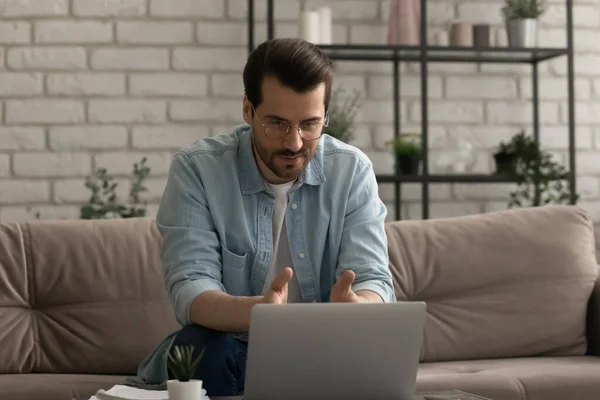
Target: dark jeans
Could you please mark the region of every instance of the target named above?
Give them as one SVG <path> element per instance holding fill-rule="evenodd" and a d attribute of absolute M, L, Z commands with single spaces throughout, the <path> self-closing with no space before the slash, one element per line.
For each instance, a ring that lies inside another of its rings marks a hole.
<path fill-rule="evenodd" d="M 204 347 L 206 349 L 196 371 L 195 379 L 203 380 L 203 385 L 209 397 L 234 396 L 243 394 L 244 387 L 247 352 L 247 343 L 236 339 L 232 334 L 208 329 L 198 325 L 188 325 L 180 330 L 174 339 L 173 346 L 194 345 L 194 356 L 195 358 Z"/>

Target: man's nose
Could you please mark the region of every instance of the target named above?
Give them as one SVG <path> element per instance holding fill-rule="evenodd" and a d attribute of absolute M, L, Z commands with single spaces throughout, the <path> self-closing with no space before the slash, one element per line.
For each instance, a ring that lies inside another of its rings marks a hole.
<path fill-rule="evenodd" d="M 303 145 L 303 140 L 299 132 L 299 128 L 296 126 L 291 126 L 289 133 L 285 136 L 284 141 L 284 146 L 289 150 L 295 152 L 299 151 Z"/>

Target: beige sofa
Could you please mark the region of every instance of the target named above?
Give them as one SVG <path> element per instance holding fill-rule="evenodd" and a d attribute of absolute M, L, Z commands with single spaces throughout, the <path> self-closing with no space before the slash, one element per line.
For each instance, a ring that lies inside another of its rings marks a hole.
<path fill-rule="evenodd" d="M 399 300 L 424 300 L 429 306 L 418 380 L 418 389 L 441 389 L 458 388 L 500 400 L 595 400 L 600 398 L 600 275 L 596 264 L 592 223 L 579 207 L 548 206 L 437 220 L 388 222 L 387 226 L 391 268 Z M 55 400 L 86 399 L 100 388 L 108 388 L 134 373 L 139 362 L 163 337 L 178 328 L 164 290 L 159 259 L 160 237 L 151 218 L 123 220 L 84 221 L 74 220 L 0 224 L 0 399 L 34 399 Z"/>

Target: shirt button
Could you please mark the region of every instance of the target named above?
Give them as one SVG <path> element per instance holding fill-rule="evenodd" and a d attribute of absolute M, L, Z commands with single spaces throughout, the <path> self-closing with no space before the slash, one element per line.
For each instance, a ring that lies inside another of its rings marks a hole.
<path fill-rule="evenodd" d="M 294 202 L 291 206 L 291 208 L 295 210 L 296 208 L 297 210 L 297 204 L 295 203 Z"/>
<path fill-rule="evenodd" d="M 298 254 L 298 256 L 300 259 L 304 259 L 305 255 L 305 254 L 301 252 L 301 253 Z"/>

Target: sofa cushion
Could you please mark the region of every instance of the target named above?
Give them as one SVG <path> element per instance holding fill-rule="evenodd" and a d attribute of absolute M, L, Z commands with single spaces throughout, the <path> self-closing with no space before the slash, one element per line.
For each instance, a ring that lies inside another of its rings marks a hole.
<path fill-rule="evenodd" d="M 0 398 L 14 400 L 88 400 L 92 396 L 100 389 L 108 389 L 118 384 L 123 384 L 125 376 L 103 375 L 56 374 L 37 374 L 12 374 L 0 375 Z"/>
<path fill-rule="evenodd" d="M 398 300 L 426 301 L 428 310 L 421 357 L 422 361 L 466 360 L 470 359 L 562 355 L 583 355 L 586 351 L 586 319 L 587 305 L 598 274 L 592 223 L 585 211 L 576 206 L 545 206 L 533 208 L 506 210 L 477 215 L 419 221 L 396 221 L 385 225 L 389 243 L 390 264 Z"/>
<path fill-rule="evenodd" d="M 0 350 L 8 359 L 8 363 L 0 363 L 4 373 L 11 372 L 134 374 L 139 364 L 158 343 L 179 327 L 175 319 L 171 303 L 166 293 L 160 259 L 160 236 L 152 218 L 117 220 L 91 220 L 33 221 L 21 224 L 5 224 L 0 230 L 0 242 L 6 251 L 0 254 L 0 276 L 7 276 L 9 290 L 1 297 L 0 312 L 8 329 L 0 335 Z"/>
<path fill-rule="evenodd" d="M 428 363 L 420 365 L 417 380 L 417 390 L 447 390 L 458 389 L 496 400 L 562 400 L 566 399 L 589 400 L 598 400 L 600 392 L 600 357 L 550 357 L 452 362 Z"/>

